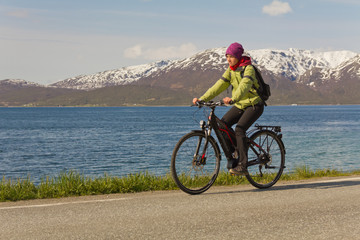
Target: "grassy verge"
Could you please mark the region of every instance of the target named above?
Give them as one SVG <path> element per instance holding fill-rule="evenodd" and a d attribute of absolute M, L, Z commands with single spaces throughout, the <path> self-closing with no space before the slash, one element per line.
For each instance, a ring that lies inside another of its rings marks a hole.
<path fill-rule="evenodd" d="M 52 178 L 47 177 L 41 180 L 40 184 L 36 185 L 32 182 L 30 178 L 14 180 L 3 178 L 0 182 L 0 201 L 13 201 L 33 199 L 52 198 L 56 198 L 72 196 L 79 196 L 118 193 L 125 193 L 164 190 L 172 190 L 177 188 L 172 178 L 169 174 L 165 176 L 158 176 L 152 175 L 146 172 L 144 173 L 132 174 L 125 177 L 115 177 L 106 175 L 95 179 L 85 176 L 74 171 L 71 171 L 59 174 L 59 176 Z M 312 178 L 345 176 L 354 175 L 360 175 L 360 170 L 349 172 L 344 172 L 329 169 L 312 171 L 309 167 L 297 167 L 291 174 L 283 174 L 280 181 L 296 180 L 300 180 Z M 215 183 L 217 186 L 231 185 L 248 184 L 246 178 L 242 177 L 235 177 L 224 171 L 220 173 Z"/>

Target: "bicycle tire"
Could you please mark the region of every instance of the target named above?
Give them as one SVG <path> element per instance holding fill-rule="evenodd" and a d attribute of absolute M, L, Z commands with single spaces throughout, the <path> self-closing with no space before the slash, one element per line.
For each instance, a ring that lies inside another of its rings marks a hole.
<path fill-rule="evenodd" d="M 205 133 L 202 131 L 193 131 L 183 136 L 175 146 L 171 160 L 171 174 L 177 186 L 183 191 L 189 194 L 199 194 L 204 192 L 212 186 L 216 179 L 219 173 L 221 156 L 218 144 L 212 136 L 208 136 L 208 142 L 205 155 L 203 153 L 205 142 Z M 198 160 L 205 156 L 206 162 L 204 164 L 200 164 Z M 197 146 L 200 141 L 200 150 L 196 153 Z"/>
<path fill-rule="evenodd" d="M 274 132 L 266 130 L 262 130 L 254 133 L 250 138 L 253 141 L 258 145 L 262 147 L 262 149 L 266 151 L 267 158 L 264 153 L 260 151 L 259 147 L 250 143 L 248 147 L 248 170 L 249 174 L 245 176 L 249 182 L 254 186 L 261 189 L 270 187 L 274 185 L 280 178 L 282 174 L 284 168 L 285 162 L 285 149 L 283 144 L 280 138 Z M 251 162 L 255 163 L 257 162 L 259 164 L 250 165 Z"/>

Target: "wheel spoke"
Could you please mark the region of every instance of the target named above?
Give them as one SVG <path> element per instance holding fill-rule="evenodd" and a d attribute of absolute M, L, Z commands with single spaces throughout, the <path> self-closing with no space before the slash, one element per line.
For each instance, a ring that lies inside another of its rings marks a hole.
<path fill-rule="evenodd" d="M 179 188 L 184 191 L 191 194 L 197 194 L 206 191 L 214 182 L 218 174 L 220 167 L 220 153 L 215 140 L 211 137 L 205 138 L 205 134 L 202 132 L 191 132 L 182 138 L 175 147 L 172 157 L 171 166 L 171 172 L 174 179 Z"/>
<path fill-rule="evenodd" d="M 249 158 L 248 165 L 248 169 L 249 175 L 246 176 L 250 183 L 256 187 L 261 188 L 266 188 L 271 186 L 277 182 L 280 177 L 282 173 L 285 159 L 283 146 L 280 142 L 275 133 L 268 131 L 260 131 L 251 136 L 251 140 L 260 146 L 262 150 L 254 145 L 248 149 L 248 154 Z"/>

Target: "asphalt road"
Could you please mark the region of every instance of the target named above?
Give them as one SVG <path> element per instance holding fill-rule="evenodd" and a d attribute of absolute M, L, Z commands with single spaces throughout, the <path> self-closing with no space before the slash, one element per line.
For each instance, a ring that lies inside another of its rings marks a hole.
<path fill-rule="evenodd" d="M 360 239 L 360 177 L 351 177 L 326 180 L 279 183 L 268 190 L 258 190 L 251 186 L 214 187 L 204 194 L 193 196 L 188 195 L 180 191 L 174 191 L 96 196 L 0 203 L 0 239 L 182 239 Z"/>

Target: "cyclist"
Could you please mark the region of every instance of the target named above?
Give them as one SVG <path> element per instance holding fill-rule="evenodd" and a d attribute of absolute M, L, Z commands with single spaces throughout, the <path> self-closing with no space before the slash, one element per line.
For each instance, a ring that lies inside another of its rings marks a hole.
<path fill-rule="evenodd" d="M 227 169 L 228 167 L 230 173 L 238 175 L 248 175 L 246 164 L 247 162 L 246 133 L 247 129 L 262 115 L 264 108 L 264 104 L 257 93 L 255 87 L 259 87 L 255 74 L 255 70 L 251 65 L 251 58 L 243 55 L 244 50 L 241 44 L 235 42 L 228 47 L 225 55 L 229 64 L 228 68 L 219 80 L 210 88 L 206 91 L 204 95 L 199 98 L 194 98 L 193 101 L 194 104 L 199 101 L 209 101 L 218 95 L 232 85 L 232 97 L 225 97 L 223 100 L 225 104 L 234 103 L 234 106 L 224 115 L 222 119 L 229 128 L 236 123 L 235 131 L 236 135 L 238 158 L 235 158 L 228 162 Z"/>

